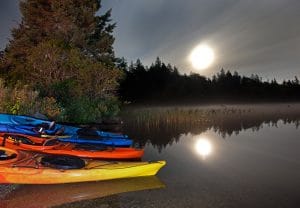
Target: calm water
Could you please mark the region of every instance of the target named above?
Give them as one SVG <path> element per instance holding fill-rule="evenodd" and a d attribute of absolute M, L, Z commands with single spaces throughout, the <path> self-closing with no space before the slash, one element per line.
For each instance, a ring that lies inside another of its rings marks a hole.
<path fill-rule="evenodd" d="M 123 130 L 133 138 L 140 138 L 136 141 L 145 147 L 145 153 L 144 160 L 166 160 L 167 164 L 156 177 L 137 179 L 55 186 L 50 186 L 54 189 L 38 186 L 22 186 L 11 192 L 4 200 L 7 205 L 1 207 L 21 207 L 22 200 L 34 204 L 34 199 L 39 197 L 34 194 L 49 190 L 43 195 L 45 204 L 48 195 L 50 199 L 49 206 L 56 204 L 51 204 L 51 200 L 61 200 L 61 203 L 68 203 L 58 207 L 95 207 L 99 208 L 116 207 L 211 207 L 215 208 L 228 207 L 274 207 L 300 207 L 300 137 L 299 120 L 295 118 L 269 119 L 264 120 L 260 116 L 257 120 L 254 118 L 236 121 L 223 119 L 220 123 L 210 126 L 206 126 L 189 123 L 174 124 L 174 123 L 156 125 L 155 131 L 150 123 L 143 123 L 126 122 Z M 71 190 L 79 190 L 71 196 L 71 200 L 65 202 L 58 196 L 63 194 L 67 197 Z M 55 192 L 57 196 L 50 197 Z M 19 197 L 19 201 L 15 199 Z"/>

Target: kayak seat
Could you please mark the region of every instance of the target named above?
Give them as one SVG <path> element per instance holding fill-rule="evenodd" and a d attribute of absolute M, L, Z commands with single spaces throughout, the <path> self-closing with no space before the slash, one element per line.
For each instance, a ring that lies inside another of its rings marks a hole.
<path fill-rule="evenodd" d="M 16 142 L 18 142 L 29 145 L 36 145 L 33 141 L 26 137 L 18 135 L 13 135 L 5 134 L 3 138 L 4 138 L 3 141 L 2 146 L 5 146 L 5 143 L 6 139 L 11 138 L 9 139 L 13 139 Z"/>
<path fill-rule="evenodd" d="M 72 156 L 62 156 L 48 155 L 50 156 L 46 156 L 41 159 L 41 164 L 47 167 L 51 167 L 51 168 L 67 170 L 70 169 L 80 169 L 84 167 L 85 167 L 85 161 L 78 157 Z"/>
<path fill-rule="evenodd" d="M 97 130 L 89 128 L 82 128 L 78 129 L 76 133 L 77 133 L 78 136 L 84 136 L 95 137 L 99 137 L 99 135 L 97 131 Z"/>
<path fill-rule="evenodd" d="M 0 159 L 1 161 L 6 160 L 12 159 L 18 156 L 16 155 L 18 154 L 15 154 L 7 155 L 5 151 L 4 150 L 0 150 Z"/>

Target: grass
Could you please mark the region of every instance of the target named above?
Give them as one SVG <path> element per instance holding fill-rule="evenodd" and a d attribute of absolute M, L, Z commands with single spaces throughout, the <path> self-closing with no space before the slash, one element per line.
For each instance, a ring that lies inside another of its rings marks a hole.
<path fill-rule="evenodd" d="M 213 124 L 221 122 L 225 120 L 240 119 L 240 120 L 253 118 L 260 119 L 258 118 L 269 120 L 277 120 L 287 118 L 293 119 L 300 118 L 300 104 L 260 104 L 258 105 L 221 105 L 203 106 L 163 107 L 149 107 L 127 108 L 123 111 L 122 116 L 123 120 L 129 122 L 134 122 L 137 124 L 157 125 L 166 124 L 173 124 L 196 123 L 209 123 Z"/>
<path fill-rule="evenodd" d="M 145 142 L 150 139 L 151 143 L 166 144 L 170 143 L 182 133 L 188 133 L 199 134 L 209 129 L 211 129 L 220 134 L 225 138 L 229 135 L 236 134 L 246 129 L 251 129 L 255 131 L 261 128 L 263 124 L 266 124 L 276 126 L 279 120 L 281 120 L 285 123 L 294 123 L 298 128 L 300 121 L 300 103 L 294 103 L 290 104 L 262 104 L 240 105 L 216 105 L 194 106 L 184 106 L 180 107 L 176 106 L 162 107 L 126 107 L 122 112 L 122 118 L 124 122 L 124 130 L 133 138 L 138 138 L 140 143 L 142 138 Z"/>

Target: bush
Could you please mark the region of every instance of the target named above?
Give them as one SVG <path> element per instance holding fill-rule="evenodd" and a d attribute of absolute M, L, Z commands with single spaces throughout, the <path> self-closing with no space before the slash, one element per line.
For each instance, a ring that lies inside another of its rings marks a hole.
<path fill-rule="evenodd" d="M 22 86 L 19 84 L 12 88 L 4 86 L 2 78 L 0 80 L 0 111 L 3 113 L 16 114 L 29 115 L 33 115 L 38 112 L 50 118 L 55 119 L 60 119 L 62 115 L 63 109 L 61 108 L 53 97 L 49 97 L 39 98 L 39 92 L 32 90 L 27 86 Z"/>
<path fill-rule="evenodd" d="M 31 89 L 27 86 L 16 85 L 15 88 L 5 87 L 2 80 L 0 78 L 0 112 L 4 113 L 24 115 L 33 115 L 38 112 L 46 116 L 50 119 L 53 119 L 61 121 L 78 123 L 97 122 L 116 116 L 120 112 L 119 105 L 119 101 L 115 98 L 96 99 L 91 99 L 86 96 L 75 96 L 67 98 L 64 96 L 60 96 L 65 99 L 64 102 L 59 102 L 53 97 L 39 97 L 39 92 Z"/>
<path fill-rule="evenodd" d="M 63 115 L 64 109 L 59 105 L 55 99 L 56 98 L 50 97 L 45 97 L 41 99 L 40 98 L 39 107 L 39 112 L 46 115 L 49 119 L 50 118 L 58 120 L 64 120 Z"/>
<path fill-rule="evenodd" d="M 117 115 L 120 111 L 119 106 L 117 99 L 97 99 L 91 100 L 86 97 L 82 96 L 84 97 L 79 97 L 71 99 L 69 105 L 65 107 L 65 112 L 64 117 L 67 121 L 71 122 L 82 123 L 97 122 L 101 122 L 105 119 L 110 118 Z"/>

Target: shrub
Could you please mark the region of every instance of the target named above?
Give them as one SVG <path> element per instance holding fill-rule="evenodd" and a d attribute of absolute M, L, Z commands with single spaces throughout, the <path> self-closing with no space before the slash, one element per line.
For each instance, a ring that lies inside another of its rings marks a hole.
<path fill-rule="evenodd" d="M 69 105 L 65 108 L 64 118 L 68 121 L 72 122 L 81 123 L 98 122 L 100 123 L 103 119 L 110 118 L 117 115 L 119 112 L 119 104 L 117 100 L 118 99 L 97 99 L 91 100 L 85 96 L 81 96 L 83 97 L 79 97 L 70 99 Z"/>
<path fill-rule="evenodd" d="M 0 80 L 0 111 L 3 113 L 16 114 L 29 115 L 33 115 L 38 112 L 48 117 L 53 119 L 57 119 L 61 118 L 63 110 L 56 101 L 54 97 L 49 97 L 39 98 L 39 93 L 31 89 L 27 86 L 22 86 L 19 84 L 12 88 L 4 86 L 2 78 Z"/>

